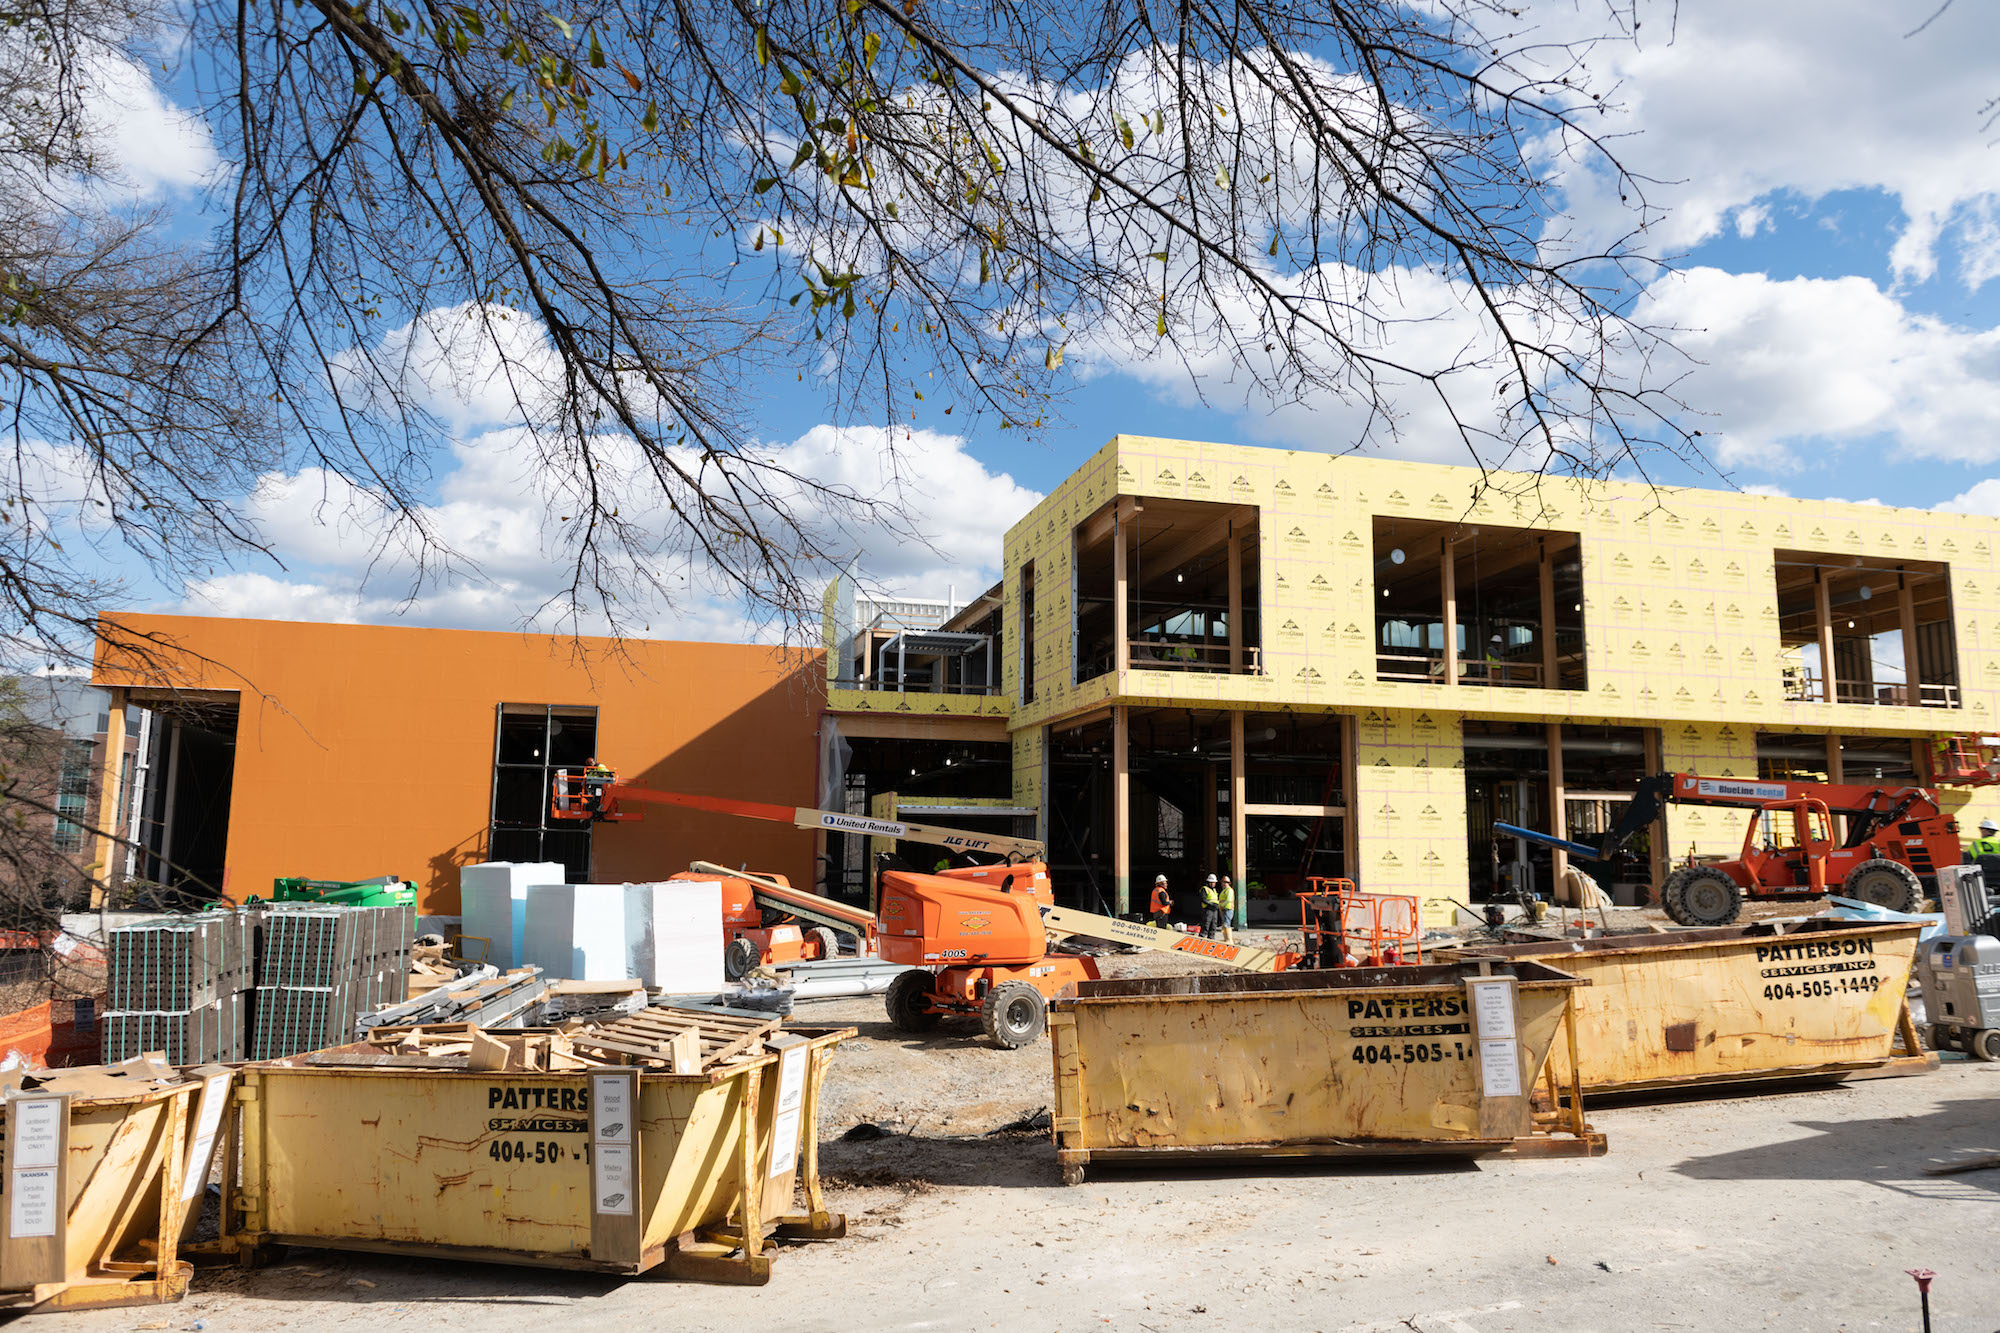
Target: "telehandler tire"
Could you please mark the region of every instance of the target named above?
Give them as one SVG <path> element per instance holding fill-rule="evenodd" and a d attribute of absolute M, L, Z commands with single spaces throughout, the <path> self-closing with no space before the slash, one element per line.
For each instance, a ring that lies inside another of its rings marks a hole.
<path fill-rule="evenodd" d="M 989 990 L 982 1006 L 982 1020 L 985 1032 L 997 1047 L 1010 1050 L 1029 1045 L 1041 1036 L 1047 1025 L 1047 1001 L 1034 986 L 1025 981 L 1008 981 Z"/>
<path fill-rule="evenodd" d="M 1661 904 L 1669 918 L 1681 925 L 1696 927 L 1720 927 L 1735 921 L 1741 913 L 1744 892 L 1727 874 L 1711 866 L 1694 866 L 1675 871 L 1668 878 L 1661 891 Z"/>
<path fill-rule="evenodd" d="M 1842 889 L 1842 895 L 1902 913 L 1914 913 L 1921 907 L 1923 896 L 1922 886 L 1916 874 L 1908 867 L 1899 862 L 1884 858 L 1874 858 L 1857 865 L 1847 876 Z"/>
<path fill-rule="evenodd" d="M 897 975 L 885 995 L 885 1006 L 892 1025 L 905 1032 L 919 1033 L 934 1030 L 943 1016 L 927 1007 L 934 977 L 928 970 L 914 968 Z"/>

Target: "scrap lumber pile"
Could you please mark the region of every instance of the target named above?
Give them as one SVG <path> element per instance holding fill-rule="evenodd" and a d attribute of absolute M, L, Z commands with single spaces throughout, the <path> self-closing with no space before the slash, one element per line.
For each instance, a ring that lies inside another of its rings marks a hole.
<path fill-rule="evenodd" d="M 584 1021 L 536 1029 L 491 1030 L 469 1023 L 432 1023 L 372 1028 L 363 1044 L 301 1056 L 301 1063 L 313 1065 L 354 1065 L 520 1072 L 572 1072 L 597 1068 L 638 1067 L 661 1073 L 697 1074 L 728 1067 L 766 1052 L 766 1040 L 781 1029 L 781 1018 L 716 1008 L 653 1007 L 608 1021 Z"/>

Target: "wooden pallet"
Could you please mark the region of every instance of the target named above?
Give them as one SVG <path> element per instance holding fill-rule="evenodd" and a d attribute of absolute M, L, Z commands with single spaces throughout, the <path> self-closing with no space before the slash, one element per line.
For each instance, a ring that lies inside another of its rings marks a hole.
<path fill-rule="evenodd" d="M 667 1008 L 651 1008 L 625 1018 L 570 1033 L 572 1045 L 581 1054 L 597 1053 L 611 1058 L 614 1063 L 672 1063 L 668 1047 L 685 1032 L 693 1032 L 699 1044 L 699 1065 L 704 1071 L 758 1050 L 764 1038 L 780 1028 L 781 1020 L 775 1018 L 754 1018 L 714 1012 Z"/>

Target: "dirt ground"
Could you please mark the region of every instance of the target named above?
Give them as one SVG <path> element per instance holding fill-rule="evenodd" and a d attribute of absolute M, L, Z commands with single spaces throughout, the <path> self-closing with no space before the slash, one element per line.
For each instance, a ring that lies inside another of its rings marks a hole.
<path fill-rule="evenodd" d="M 1936 1333 L 2000 1333 L 2000 1169 L 1934 1178 L 1924 1166 L 2000 1150 L 2000 1068 L 1949 1056 L 1938 1073 L 1750 1095 L 1591 1107 L 1611 1149 L 1602 1159 L 1348 1166 L 1271 1162 L 1204 1170 L 1091 1170 L 1084 1186 L 1063 1188 L 1046 1129 L 1005 1129 L 1050 1105 L 1049 1045 L 1002 1053 L 964 1024 L 914 1038 L 888 1027 L 876 997 L 803 1006 L 798 1023 L 859 1029 L 833 1062 L 820 1126 L 832 1205 L 851 1222 L 846 1240 L 782 1250 L 769 1287 L 743 1289 L 298 1249 L 266 1271 L 204 1270 L 181 1306 L 32 1317 L 22 1325 L 81 1333 L 109 1330 L 344 1330 L 386 1327 L 764 1329 L 1294 1329 L 1349 1333 L 1555 1333 L 1636 1329 L 1915 1330 L 1921 1327 L 1911 1267 L 1937 1270 L 1931 1310 Z M 1181 959 L 1107 959 L 1110 975 L 1182 966 Z"/>

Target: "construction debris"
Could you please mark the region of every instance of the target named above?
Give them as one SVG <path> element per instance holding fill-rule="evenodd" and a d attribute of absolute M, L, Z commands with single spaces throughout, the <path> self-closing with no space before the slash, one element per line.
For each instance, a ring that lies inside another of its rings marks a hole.
<path fill-rule="evenodd" d="M 365 1050 L 352 1047 L 304 1055 L 302 1063 L 529 1072 L 571 1072 L 587 1069 L 638 1067 L 656 1072 L 694 1074 L 764 1056 L 768 1050 L 767 1039 L 780 1030 L 782 1019 L 711 1008 L 658 1007 L 604 1021 L 587 1021 L 529 1029 L 496 1030 L 465 1021 L 374 1027 L 365 1036 Z"/>
<path fill-rule="evenodd" d="M 491 1028 L 519 1027 L 539 1018 L 548 988 L 538 967 L 522 967 L 499 976 L 491 966 L 482 965 L 451 981 L 412 998 L 357 1016 L 352 1035 L 365 1040 L 373 1030 L 437 1024 Z"/>

